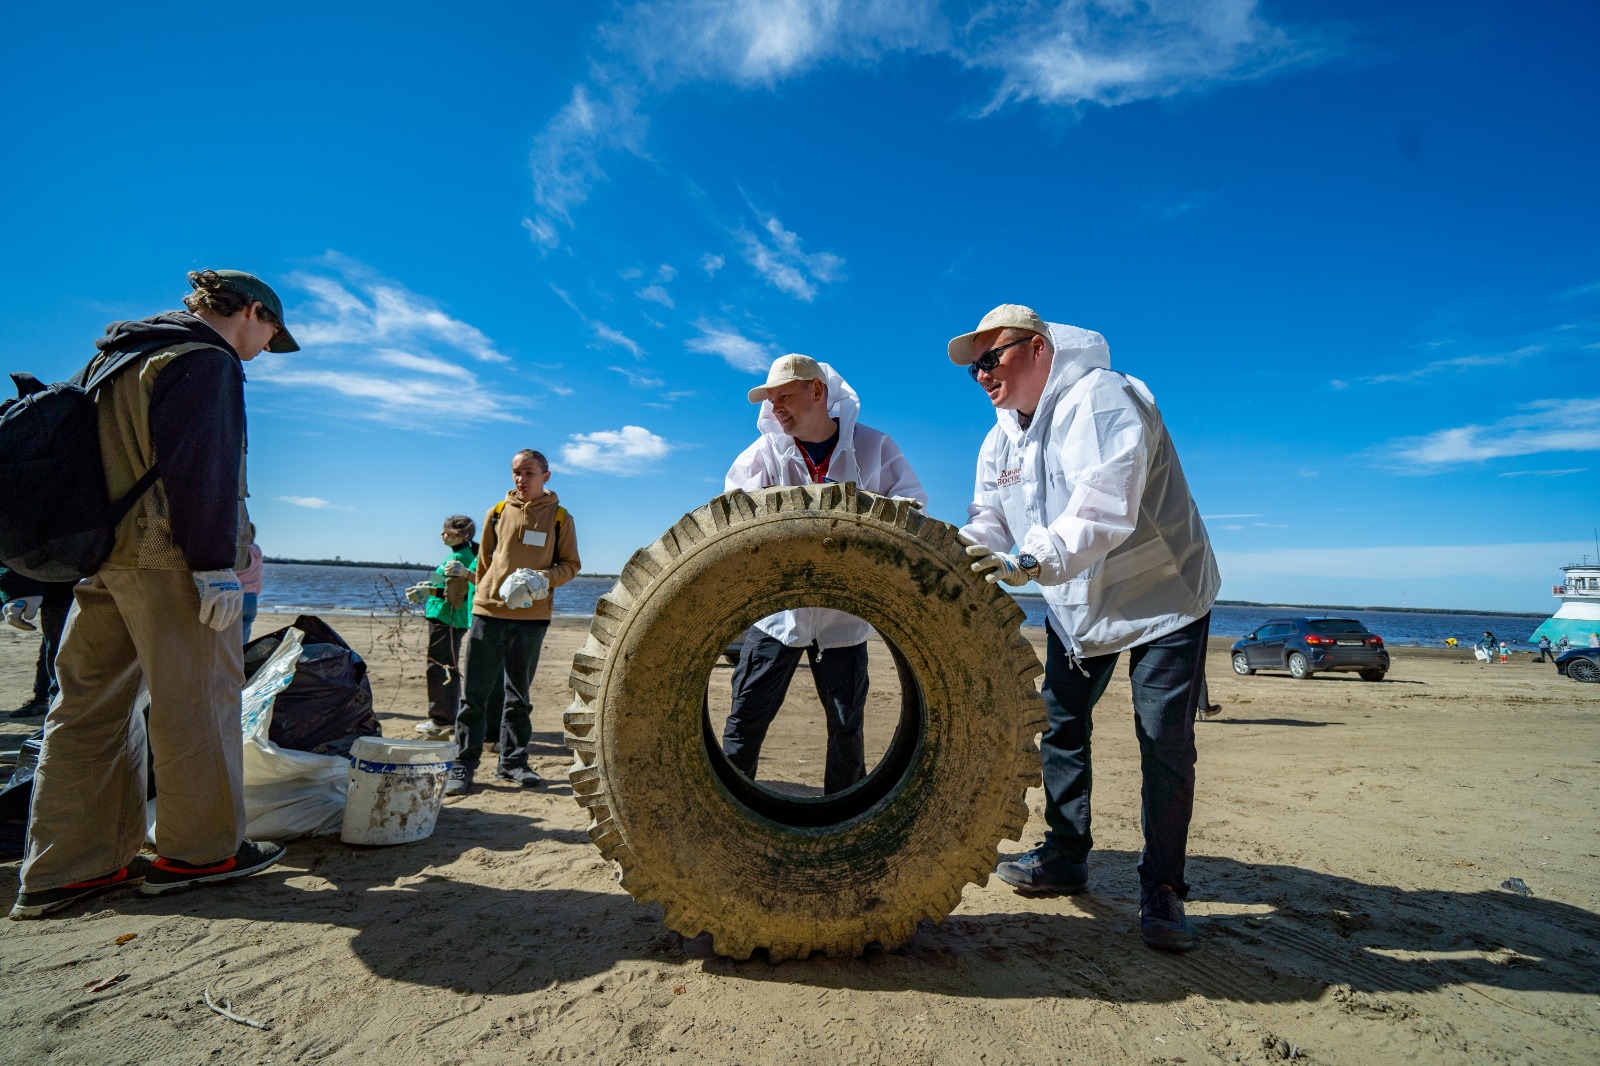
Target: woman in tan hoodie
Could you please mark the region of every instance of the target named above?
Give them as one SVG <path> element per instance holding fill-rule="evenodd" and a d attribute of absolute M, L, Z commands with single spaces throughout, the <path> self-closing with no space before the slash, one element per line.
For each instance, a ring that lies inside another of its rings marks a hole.
<path fill-rule="evenodd" d="M 471 623 L 462 648 L 465 683 L 462 708 L 455 727 L 460 754 L 446 786 L 446 796 L 463 796 L 471 789 L 482 754 L 485 735 L 492 730 L 498 737 L 497 777 L 527 787 L 540 787 L 544 780 L 528 766 L 527 748 L 531 734 L 529 691 L 551 615 L 550 591 L 574 578 L 581 567 L 572 519 L 546 485 L 551 473 L 543 453 L 526 448 L 512 457 L 513 489 L 485 515 L 475 573 L 455 563 L 460 572 L 446 576 L 464 576 L 476 583 Z M 503 590 L 509 578 L 523 573 L 522 586 L 533 591 L 530 604 L 525 593 L 508 603 Z M 490 722 L 493 687 L 504 681 L 503 718 Z"/>

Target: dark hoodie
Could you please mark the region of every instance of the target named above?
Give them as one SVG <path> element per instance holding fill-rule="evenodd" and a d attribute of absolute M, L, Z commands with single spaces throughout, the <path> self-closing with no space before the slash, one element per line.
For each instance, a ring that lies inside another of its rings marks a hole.
<path fill-rule="evenodd" d="M 149 407 L 150 435 L 168 502 L 173 540 L 195 572 L 231 568 L 236 562 L 241 459 L 245 438 L 244 376 L 242 362 L 229 343 L 197 316 L 188 312 L 169 312 L 142 320 L 111 323 L 95 345 L 103 353 L 146 347 L 151 353 L 189 342 L 211 345 L 173 359 L 156 377 Z"/>

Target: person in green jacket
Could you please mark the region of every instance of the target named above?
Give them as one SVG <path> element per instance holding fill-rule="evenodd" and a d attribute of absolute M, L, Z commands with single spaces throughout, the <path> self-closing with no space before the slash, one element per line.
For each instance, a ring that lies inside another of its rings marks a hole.
<path fill-rule="evenodd" d="M 462 515 L 453 515 L 444 520 L 441 537 L 449 552 L 428 581 L 418 583 L 405 591 L 411 603 L 424 603 L 428 627 L 428 663 L 426 671 L 429 719 L 416 727 L 417 732 L 428 739 L 449 739 L 454 737 L 461 698 L 460 650 L 463 636 L 471 624 L 474 586 L 466 577 L 446 577 L 445 571 L 450 563 L 457 562 L 471 571 L 476 565 L 478 546 L 474 539 L 477 530 L 472 518 Z"/>

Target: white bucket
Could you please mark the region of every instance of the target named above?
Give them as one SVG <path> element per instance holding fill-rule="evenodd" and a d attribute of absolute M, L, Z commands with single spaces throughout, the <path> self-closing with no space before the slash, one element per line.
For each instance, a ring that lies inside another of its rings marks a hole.
<path fill-rule="evenodd" d="M 343 842 L 362 845 L 392 845 L 425 839 L 432 834 L 440 810 L 446 778 L 459 750 L 454 742 L 365 737 L 357 739 L 352 746 L 348 793 L 341 835 Z"/>

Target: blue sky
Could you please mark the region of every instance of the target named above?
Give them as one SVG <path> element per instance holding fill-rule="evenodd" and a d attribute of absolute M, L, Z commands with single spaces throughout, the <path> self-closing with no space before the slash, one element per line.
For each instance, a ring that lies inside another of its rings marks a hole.
<path fill-rule="evenodd" d="M 268 554 L 436 561 L 438 520 L 455 511 L 479 516 L 508 487 L 511 452 L 539 447 L 556 466 L 551 485 L 576 518 L 586 571 L 614 573 L 634 550 L 713 494 L 755 425 L 745 393 L 775 356 L 795 350 L 834 364 L 863 397 L 863 419 L 897 438 L 930 491 L 933 515 L 961 522 L 990 407 L 942 348 L 996 303 L 1016 301 L 1108 337 L 1114 366 L 1148 381 L 1162 407 L 1218 551 L 1228 599 L 1542 610 L 1558 566 L 1590 553 L 1600 516 L 1600 63 L 1600 14 L 1592 3 L 1471 4 L 1177 2 L 937 3 L 930 0 L 681 0 L 656 4 L 278 5 L 208 13 L 188 5 L 8 5 L 0 29 L 13 45 L 1 70 L 0 331 L 11 368 L 59 379 L 80 366 L 106 322 L 177 307 L 191 268 L 247 268 L 277 286 L 304 352 L 258 359 L 249 369 L 252 511 Z"/>

